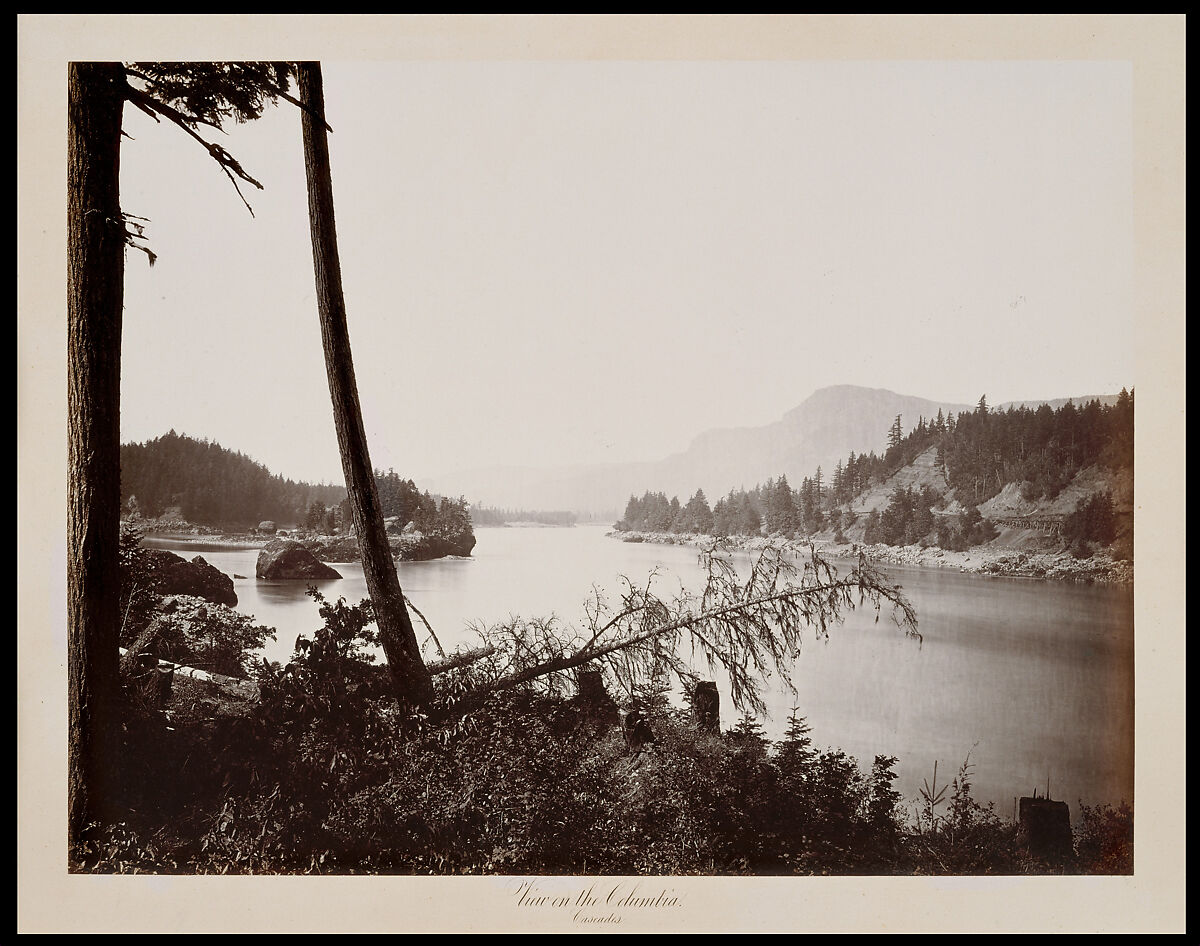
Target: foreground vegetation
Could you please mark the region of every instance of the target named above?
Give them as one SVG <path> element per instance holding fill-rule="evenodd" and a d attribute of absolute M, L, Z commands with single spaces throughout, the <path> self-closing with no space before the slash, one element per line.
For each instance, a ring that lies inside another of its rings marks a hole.
<path fill-rule="evenodd" d="M 969 762 L 947 786 L 929 784 L 912 812 L 894 788 L 896 759 L 878 755 L 867 768 L 837 749 L 817 750 L 803 717 L 794 711 L 783 740 L 771 744 L 750 714 L 724 734 L 699 724 L 691 712 L 671 705 L 662 686 L 642 685 L 629 694 L 625 726 L 602 689 L 581 696 L 569 673 L 494 692 L 465 709 L 464 695 L 483 692 L 494 669 L 483 659 L 437 676 L 436 698 L 420 715 L 403 713 L 390 694 L 387 673 L 374 665 L 369 649 L 375 642 L 370 604 L 330 603 L 313 592 L 323 624 L 311 638 L 301 638 L 287 666 L 257 665 L 258 697 L 234 696 L 215 685 L 176 677 L 173 696 L 162 703 L 153 673 L 125 676 L 123 757 L 114 823 L 91 831 L 72 853 L 72 869 L 97 872 L 503 874 L 821 874 L 1132 873 L 1132 811 L 1083 808 L 1073 850 L 1052 858 L 1033 857 L 1012 825 L 973 800 Z M 222 642 L 223 667 L 235 666 L 230 643 L 239 640 L 244 651 L 262 644 L 262 630 L 231 620 L 210 635 Z M 206 622 L 222 624 L 216 610 L 204 612 Z"/>

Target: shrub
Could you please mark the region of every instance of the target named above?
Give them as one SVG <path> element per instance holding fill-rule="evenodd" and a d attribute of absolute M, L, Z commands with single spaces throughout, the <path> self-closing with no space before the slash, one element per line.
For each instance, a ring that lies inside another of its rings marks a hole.
<path fill-rule="evenodd" d="M 425 716 L 404 715 L 390 696 L 388 676 L 370 658 L 375 637 L 370 603 L 328 602 L 311 590 L 324 624 L 310 637 L 300 638 L 287 665 L 261 667 L 261 701 L 243 714 L 179 714 L 170 722 L 154 711 L 127 715 L 123 803 L 138 819 L 92 836 L 74 855 L 79 870 L 132 871 L 674 875 L 687 874 L 1010 873 L 1050 868 L 1030 862 L 1015 846 L 1015 829 L 973 799 L 969 758 L 950 785 L 926 784 L 915 832 L 904 822 L 893 757 L 876 755 L 868 773 L 840 749 L 816 750 L 806 720 L 794 709 L 783 738 L 773 746 L 750 714 L 724 735 L 699 728 L 654 685 L 631 692 L 654 737 L 637 745 L 580 699 L 533 687 L 496 692 L 468 712 L 454 712 L 454 700 L 477 689 L 486 672 L 471 665 L 437 677 L 437 698 Z M 1078 833 L 1079 869 L 1098 873 L 1131 870 L 1132 813 L 1086 808 Z"/>
<path fill-rule="evenodd" d="M 255 619 L 226 606 L 211 603 L 201 598 L 178 595 L 163 599 L 158 613 L 161 629 L 158 636 L 159 656 L 173 662 L 233 677 L 247 677 L 253 654 L 276 636 L 275 629 L 255 624 Z"/>
<path fill-rule="evenodd" d="M 1122 803 L 1116 810 L 1109 805 L 1090 807 L 1080 803 L 1080 821 L 1075 830 L 1075 846 L 1078 871 L 1082 873 L 1132 875 L 1134 871 L 1133 847 L 1134 843 L 1133 810 L 1127 803 Z"/>
<path fill-rule="evenodd" d="M 1026 872 L 1030 866 L 1027 858 L 1017 849 L 1017 826 L 1000 820 L 990 802 L 986 807 L 978 804 L 972 794 L 973 765 L 968 754 L 951 783 L 938 787 L 935 763 L 933 782 L 923 784 L 917 816 L 917 830 L 909 839 L 908 850 L 914 872 L 944 874 L 1009 874 Z M 939 809 L 948 802 L 945 814 Z"/>

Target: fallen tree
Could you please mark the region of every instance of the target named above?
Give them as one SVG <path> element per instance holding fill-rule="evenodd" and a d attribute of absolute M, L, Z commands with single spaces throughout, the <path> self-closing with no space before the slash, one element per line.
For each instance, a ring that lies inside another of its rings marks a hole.
<path fill-rule="evenodd" d="M 677 684 L 690 691 L 701 678 L 692 660 L 698 656 L 708 674 L 727 677 L 735 707 L 757 714 L 766 710 L 762 695 L 764 681 L 773 676 L 792 689 L 791 668 L 800 653 L 806 628 L 822 640 L 853 611 L 864 606 L 875 610 L 877 620 L 886 609 L 894 623 L 908 636 L 920 641 L 915 611 L 899 585 L 892 583 L 864 556 L 845 574 L 810 546 L 803 550 L 793 545 L 768 546 L 759 553 L 744 581 L 738 576 L 730 550 L 717 541 L 699 555 L 705 578 L 701 591 L 680 590 L 666 597 L 657 590 L 664 576 L 656 571 L 640 586 L 624 578 L 624 588 L 615 604 L 597 590 L 587 604 L 587 625 L 582 631 L 558 620 L 513 618 L 497 625 L 474 628 L 484 644 L 473 660 L 461 662 L 470 668 L 470 678 L 441 709 L 447 715 L 461 715 L 482 704 L 492 693 L 529 685 L 551 694 L 571 691 L 581 670 L 599 670 L 630 701 L 647 685 Z"/>

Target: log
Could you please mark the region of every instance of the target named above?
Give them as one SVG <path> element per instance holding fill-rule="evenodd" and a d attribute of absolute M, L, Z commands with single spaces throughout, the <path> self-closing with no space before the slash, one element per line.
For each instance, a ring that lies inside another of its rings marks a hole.
<path fill-rule="evenodd" d="M 257 698 L 259 691 L 258 685 L 252 681 L 227 676 L 180 665 L 164 660 L 157 660 L 156 665 L 159 672 L 169 672 L 172 676 L 176 675 L 202 682 L 207 682 L 225 688 L 237 690 L 248 699 Z M 122 663 L 131 656 L 136 661 L 138 655 L 121 647 Z"/>

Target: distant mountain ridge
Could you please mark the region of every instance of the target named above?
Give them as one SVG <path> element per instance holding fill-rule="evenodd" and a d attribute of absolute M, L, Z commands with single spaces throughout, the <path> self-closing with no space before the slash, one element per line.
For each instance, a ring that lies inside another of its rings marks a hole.
<path fill-rule="evenodd" d="M 826 474 L 851 453 L 884 452 L 889 428 L 898 413 L 905 433 L 918 423 L 919 416 L 931 421 L 939 411 L 957 414 L 974 409 L 976 405 L 934 401 L 881 389 L 839 385 L 820 389 L 777 421 L 758 427 L 718 428 L 699 433 L 685 450 L 656 461 L 583 465 L 546 470 L 506 467 L 474 470 L 421 483 L 422 487 L 492 505 L 544 509 L 570 509 L 583 513 L 607 514 L 624 508 L 629 496 L 653 489 L 685 499 L 701 487 L 712 501 L 732 489 L 750 487 L 783 473 L 795 484 L 821 466 Z M 1047 403 L 1056 408 L 1073 399 L 1078 405 L 1097 398 L 1103 404 L 1115 403 L 1116 395 L 1011 402 L 992 406 L 996 410 Z"/>

